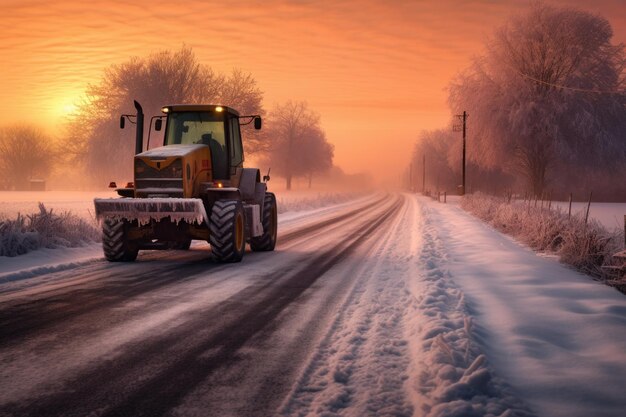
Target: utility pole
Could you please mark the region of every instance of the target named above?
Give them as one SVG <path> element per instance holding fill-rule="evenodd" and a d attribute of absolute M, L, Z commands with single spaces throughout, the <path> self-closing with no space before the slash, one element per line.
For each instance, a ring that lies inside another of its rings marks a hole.
<path fill-rule="evenodd" d="M 425 192 L 425 184 L 426 166 L 426 158 L 424 153 L 423 158 L 423 169 L 422 194 L 426 193 Z"/>
<path fill-rule="evenodd" d="M 462 157 L 462 180 L 461 195 L 465 195 L 466 185 L 466 123 L 468 115 L 464 110 L 462 115 L 456 115 L 462 122 L 462 126 L 456 125 L 452 126 L 454 131 L 458 131 L 462 129 L 463 140 Z"/>

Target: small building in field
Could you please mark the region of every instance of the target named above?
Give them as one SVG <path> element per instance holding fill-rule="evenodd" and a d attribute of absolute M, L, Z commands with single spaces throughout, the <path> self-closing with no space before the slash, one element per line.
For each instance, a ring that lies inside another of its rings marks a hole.
<path fill-rule="evenodd" d="M 42 179 L 31 179 L 29 182 L 29 187 L 30 191 L 45 191 L 46 187 L 46 181 Z"/>

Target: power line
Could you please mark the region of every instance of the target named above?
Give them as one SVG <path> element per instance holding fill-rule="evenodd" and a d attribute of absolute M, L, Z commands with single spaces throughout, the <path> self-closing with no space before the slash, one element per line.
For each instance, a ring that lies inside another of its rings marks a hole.
<path fill-rule="evenodd" d="M 520 75 L 524 77 L 537 83 L 557 88 L 562 89 L 573 91 L 586 93 L 605 94 L 626 94 L 626 90 L 620 90 L 612 91 L 606 90 L 586 89 L 556 84 L 541 80 L 524 73 L 511 65 L 504 63 Z"/>

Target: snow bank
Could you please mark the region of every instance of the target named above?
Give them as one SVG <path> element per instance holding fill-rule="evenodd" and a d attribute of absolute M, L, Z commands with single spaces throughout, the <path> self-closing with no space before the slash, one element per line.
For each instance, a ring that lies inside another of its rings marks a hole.
<path fill-rule="evenodd" d="M 428 416 L 446 417 L 501 416 L 525 416 L 532 415 L 527 406 L 515 396 L 509 386 L 494 373 L 478 341 L 473 315 L 465 300 L 465 295 L 456 284 L 448 268 L 448 259 L 438 233 L 439 224 L 425 211 L 420 232 L 424 238 L 418 263 L 420 267 L 411 289 L 418 303 L 412 321 L 412 348 L 417 376 L 414 384 L 423 413 Z"/>
<path fill-rule="evenodd" d="M 42 248 L 17 257 L 0 257 L 0 284 L 26 279 L 51 273 L 70 269 L 98 261 L 103 259 L 102 247 L 100 243 L 91 243 L 81 247 L 57 249 L 50 249 Z"/>

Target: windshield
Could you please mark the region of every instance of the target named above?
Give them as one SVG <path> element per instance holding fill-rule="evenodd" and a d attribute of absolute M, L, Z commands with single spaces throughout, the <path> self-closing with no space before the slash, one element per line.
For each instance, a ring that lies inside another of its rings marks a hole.
<path fill-rule="evenodd" d="M 215 142 L 225 148 L 226 147 L 225 138 L 223 115 L 209 112 L 179 112 L 169 114 L 167 130 L 165 137 L 165 145 L 180 144 L 205 144 L 210 146 Z"/>

